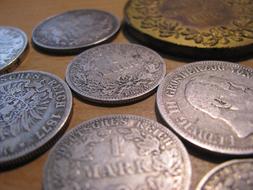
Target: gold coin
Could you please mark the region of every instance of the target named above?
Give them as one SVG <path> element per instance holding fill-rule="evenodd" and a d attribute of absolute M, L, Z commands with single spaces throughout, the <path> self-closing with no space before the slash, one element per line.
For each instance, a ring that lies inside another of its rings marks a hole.
<path fill-rule="evenodd" d="M 243 47 L 243 52 L 244 54 L 252 52 L 253 38 L 253 1 L 249 0 L 166 0 L 130 0 L 125 7 L 125 12 L 126 22 L 131 28 L 154 41 L 163 45 L 169 45 L 186 48 L 193 48 L 197 51 L 210 50 L 214 50 L 217 54 L 217 49 L 223 51 L 229 49 L 237 50 Z"/>

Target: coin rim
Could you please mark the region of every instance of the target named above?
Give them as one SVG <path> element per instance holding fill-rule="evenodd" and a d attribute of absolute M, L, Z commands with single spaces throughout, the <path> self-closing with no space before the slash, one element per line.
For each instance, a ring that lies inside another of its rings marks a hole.
<path fill-rule="evenodd" d="M 51 78 L 55 79 L 60 83 L 62 84 L 66 92 L 66 98 L 67 96 L 66 103 L 66 107 L 63 115 L 62 118 L 59 123 L 52 132 L 47 135 L 41 140 L 40 140 L 36 143 L 29 146 L 26 146 L 23 151 L 9 156 L 5 156 L 1 158 L 0 159 L 0 165 L 3 167 L 11 165 L 15 165 L 19 163 L 19 162 L 23 162 L 30 159 L 30 156 L 33 157 L 33 155 L 37 155 L 37 152 L 39 155 L 41 151 L 42 153 L 45 147 L 45 149 L 49 148 L 51 140 L 53 140 L 57 135 L 64 128 L 67 121 L 70 117 L 70 116 L 72 109 L 73 100 L 71 91 L 66 83 L 59 77 L 51 73 L 46 72 L 42 71 L 32 70 L 26 70 L 28 71 L 24 71 L 9 73 L 10 74 L 1 75 L 0 78 L 5 77 L 8 75 L 14 75 L 22 73 L 37 73 L 43 76 L 43 75 L 47 75 Z"/>
<path fill-rule="evenodd" d="M 52 162 L 50 158 L 54 158 L 55 150 L 57 150 L 58 146 L 60 147 L 62 142 L 66 137 L 70 135 L 79 128 L 83 128 L 85 124 L 87 127 L 92 129 L 89 125 L 95 121 L 99 120 L 117 118 L 126 118 L 147 121 L 158 128 L 163 132 L 168 134 L 175 144 L 179 148 L 184 162 L 183 163 L 185 166 L 185 176 L 183 176 L 183 181 L 185 185 L 183 190 L 189 190 L 191 185 L 192 171 L 192 165 L 190 160 L 190 156 L 186 148 L 179 138 L 170 130 L 168 128 L 154 120 L 137 115 L 127 114 L 109 114 L 111 115 L 106 115 L 95 117 L 91 119 L 82 122 L 78 124 L 65 133 L 63 137 L 58 141 L 50 151 L 48 155 L 48 157 L 44 165 L 43 170 L 42 182 L 43 190 L 49 190 L 50 179 L 49 181 L 47 175 L 49 172 L 50 174 L 48 167 L 50 166 L 50 162 Z M 97 128 L 102 130 L 102 127 Z"/>
<path fill-rule="evenodd" d="M 73 51 L 88 48 L 102 43 L 112 38 L 116 35 L 120 28 L 120 22 L 118 18 L 119 17 L 117 17 L 111 13 L 103 10 L 93 9 L 74 9 L 72 10 L 71 10 L 56 14 L 46 18 L 38 23 L 33 29 L 32 32 L 32 42 L 39 48 L 46 49 L 44 50 L 59 51 Z M 113 28 L 114 28 L 113 32 L 104 37 L 99 40 L 92 42 L 76 46 L 62 47 L 51 46 L 46 44 L 40 43 L 35 36 L 36 33 L 42 25 L 46 24 L 55 18 L 62 15 L 69 14 L 77 12 L 96 12 L 109 15 L 116 24 Z"/>

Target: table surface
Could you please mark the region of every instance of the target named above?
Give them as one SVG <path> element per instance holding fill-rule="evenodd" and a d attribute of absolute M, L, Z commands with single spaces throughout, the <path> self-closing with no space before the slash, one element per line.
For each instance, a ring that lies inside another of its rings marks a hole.
<path fill-rule="evenodd" d="M 20 1 L 14 0 L 1 0 L 0 5 L 0 25 L 16 26 L 25 31 L 28 36 L 30 48 L 29 49 L 26 58 L 16 70 L 17 71 L 30 70 L 39 70 L 53 73 L 64 79 L 65 75 L 65 71 L 68 63 L 72 60 L 74 56 L 55 56 L 44 54 L 35 50 L 31 44 L 31 40 L 32 30 L 39 22 L 48 17 L 68 10 L 87 8 L 94 8 L 104 10 L 112 13 L 122 20 L 123 20 L 123 11 L 126 0 L 70 0 L 24 0 Z M 155 93 L 153 95 L 137 103 L 125 106 L 113 107 L 101 107 L 86 103 L 74 97 L 73 102 L 73 113 L 67 131 L 83 121 L 91 119 L 98 116 L 110 114 L 134 114 L 143 116 L 155 120 L 157 120 L 155 109 Z M 0 190 L 12 190 L 17 189 L 21 190 L 34 189 L 42 189 L 42 174 L 44 164 L 48 156 L 48 152 L 45 153 L 29 163 L 14 169 L 0 173 Z M 191 189 L 194 189 L 201 178 L 213 167 L 227 159 L 201 152 L 195 147 L 191 147 L 185 143 L 190 154 L 190 158 L 192 163 L 192 184 Z M 189 61 L 172 57 L 173 56 L 167 55 L 164 58 L 166 62 L 167 72 L 187 63 Z M 121 30 L 113 42 L 120 43 L 129 43 L 129 39 Z M 250 66 L 253 66 L 253 59 L 249 59 L 239 63 Z"/>

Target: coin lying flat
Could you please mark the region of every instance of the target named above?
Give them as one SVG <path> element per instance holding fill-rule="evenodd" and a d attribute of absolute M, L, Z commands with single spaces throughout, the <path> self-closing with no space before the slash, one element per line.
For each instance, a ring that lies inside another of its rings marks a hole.
<path fill-rule="evenodd" d="M 216 167 L 209 172 L 200 182 L 196 190 L 235 190 L 239 189 L 244 190 L 252 190 L 253 188 L 253 159 L 243 159 L 241 160 L 236 160 L 228 161 Z"/>
<path fill-rule="evenodd" d="M 240 0 L 236 1 L 230 0 L 215 0 L 211 1 L 207 0 L 155 0 L 151 1 L 135 0 L 130 0 L 125 7 L 125 20 L 130 29 L 130 31 L 142 41 L 148 41 L 148 43 L 174 54 L 194 57 L 199 56 L 211 59 L 215 57 L 221 58 L 242 57 L 252 53 L 253 39 L 252 22 L 253 24 L 253 2 L 248 0 Z"/>
<path fill-rule="evenodd" d="M 6 26 L 0 26 L 0 73 L 4 72 L 8 72 L 8 70 L 12 70 L 16 65 L 20 63 L 20 59 L 25 51 L 28 45 L 28 40 L 26 34 L 21 30 L 17 28 Z"/>
<path fill-rule="evenodd" d="M 35 45 L 39 48 L 53 52 L 68 53 L 72 53 L 80 52 L 86 48 L 93 46 L 106 41 L 112 38 L 118 31 L 120 27 L 120 24 L 117 18 L 111 14 L 105 11 L 88 9 L 84 9 L 82 10 L 76 10 L 65 12 L 61 14 L 51 17 L 42 22 L 37 26 L 35 28 L 33 32 L 32 39 Z"/>
<path fill-rule="evenodd" d="M 175 135 L 166 128 L 154 121 L 142 117 L 130 115 L 111 115 L 93 119 L 85 122 L 79 125 L 67 133 L 55 146 L 50 153 L 49 157 L 44 169 L 43 184 L 45 190 L 57 189 L 61 190 L 70 189 L 92 189 L 117 190 L 121 189 L 128 190 L 154 189 L 165 190 L 171 189 L 176 190 L 185 190 L 190 188 L 191 169 L 189 157 L 183 145 Z"/>
<path fill-rule="evenodd" d="M 10 166 L 14 166 L 32 158 L 48 148 L 59 135 L 63 132 L 64 126 L 70 114 L 72 105 L 72 97 L 71 92 L 66 83 L 56 76 L 48 73 L 37 71 L 27 71 L 23 72 L 17 72 L 0 76 L 0 168 L 5 168 Z"/>
<path fill-rule="evenodd" d="M 68 66 L 66 73 L 66 80 L 72 90 L 85 99 L 95 102 L 113 104 L 125 103 L 138 100 L 147 96 L 159 85 L 165 74 L 166 70 L 164 61 L 158 54 L 151 50 L 142 46 L 133 44 L 108 44 L 104 45 L 98 46 L 84 52 L 76 57 Z"/>
<path fill-rule="evenodd" d="M 253 87 L 252 83 L 253 69 L 237 64 L 227 62 L 213 61 L 204 61 L 189 64 L 175 70 L 168 74 L 158 89 L 157 98 L 157 103 L 158 109 L 162 117 L 169 126 L 185 139 L 194 144 L 200 147 L 210 151 L 223 154 L 240 155 L 253 154 L 253 122 L 252 117 Z"/>

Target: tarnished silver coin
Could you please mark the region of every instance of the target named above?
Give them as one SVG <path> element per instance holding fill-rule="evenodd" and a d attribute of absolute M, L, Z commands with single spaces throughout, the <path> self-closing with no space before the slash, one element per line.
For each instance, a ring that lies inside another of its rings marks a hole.
<path fill-rule="evenodd" d="M 120 22 L 115 16 L 110 13 L 101 10 L 85 9 L 80 10 L 74 10 L 63 13 L 49 18 L 42 22 L 33 30 L 32 39 L 34 44 L 38 47 L 52 52 L 69 53 L 73 53 L 80 52 L 85 49 L 92 46 L 99 44 L 108 40 L 112 38 L 118 31 L 120 27 Z"/>
<path fill-rule="evenodd" d="M 215 61 L 204 61 L 189 64 L 175 70 L 166 76 L 163 82 L 159 87 L 157 95 L 157 103 L 158 109 L 162 117 L 173 130 L 190 142 L 200 147 L 213 152 L 232 155 L 244 155 L 253 153 L 253 120 L 252 116 L 253 106 L 253 69 L 234 63 Z"/>
<path fill-rule="evenodd" d="M 54 147 L 50 153 L 49 157 L 44 169 L 43 184 L 45 190 L 68 190 L 75 189 L 106 190 L 141 190 L 152 189 L 167 190 L 171 189 L 176 190 L 184 190 L 189 189 L 191 178 L 191 166 L 188 154 L 180 140 L 171 132 L 168 129 L 156 122 L 142 117 L 130 115 L 111 115 L 93 119 L 85 122 L 79 125 L 67 133 Z"/>
<path fill-rule="evenodd" d="M 0 168 L 16 165 L 32 158 L 48 148 L 64 130 L 64 125 L 69 117 L 72 105 L 72 97 L 71 92 L 66 83 L 56 76 L 48 73 L 37 71 L 26 71 L 24 72 L 17 72 L 0 76 Z"/>
<path fill-rule="evenodd" d="M 244 159 L 240 160 L 236 160 L 228 161 L 216 167 L 209 172 L 200 182 L 196 190 L 252 190 L 253 188 L 253 159 Z"/>
<path fill-rule="evenodd" d="M 0 73 L 7 72 L 13 68 L 15 68 L 20 62 L 20 60 L 28 45 L 28 40 L 26 34 L 21 30 L 20 29 L 8 26 L 0 26 Z"/>
<path fill-rule="evenodd" d="M 165 74 L 166 70 L 164 61 L 158 54 L 151 50 L 142 46 L 133 44 L 108 44 L 104 45 L 101 45 L 85 51 L 74 59 L 68 66 L 66 73 L 66 80 L 72 90 L 85 99 L 95 102 L 111 104 L 127 103 L 141 99 L 149 95 L 159 85 Z"/>

